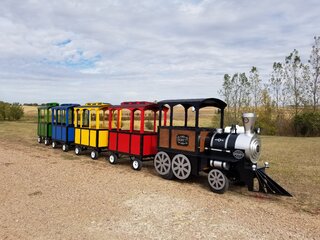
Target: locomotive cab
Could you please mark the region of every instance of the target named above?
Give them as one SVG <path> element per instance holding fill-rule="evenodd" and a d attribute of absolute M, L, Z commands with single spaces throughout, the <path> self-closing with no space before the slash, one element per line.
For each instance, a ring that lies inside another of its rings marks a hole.
<path fill-rule="evenodd" d="M 165 100 L 158 103 L 160 109 L 167 106 L 170 110 L 170 116 L 169 127 L 162 123 L 162 119 L 166 120 L 166 115 L 162 117 L 160 110 L 159 127 L 158 152 L 155 157 L 154 162 L 154 166 L 158 174 L 164 178 L 169 179 L 177 178 L 183 181 L 193 175 L 197 175 L 201 172 L 207 173 L 208 181 L 210 187 L 213 192 L 219 193 L 223 193 L 228 189 L 230 181 L 243 183 L 247 185 L 249 190 L 290 196 L 291 195 L 265 174 L 265 167 L 259 168 L 257 164 L 260 157 L 261 147 L 261 142 L 259 137 L 254 130 L 254 125 L 256 116 L 252 113 L 247 113 L 243 114 L 244 133 L 237 133 L 236 131 L 224 132 L 224 111 L 227 105 L 224 101 L 214 98 L 208 98 L 206 99 L 197 99 Z M 213 109 L 206 118 L 211 120 L 211 125 L 204 127 L 200 124 L 201 120 L 200 116 L 201 110 L 208 107 Z M 180 105 L 180 113 L 184 119 L 183 123 L 179 125 L 175 124 L 174 115 L 179 114 L 176 109 Z M 259 183 L 257 189 L 254 188 L 254 181 L 256 178 Z M 193 111 L 194 119 L 189 117 Z"/>

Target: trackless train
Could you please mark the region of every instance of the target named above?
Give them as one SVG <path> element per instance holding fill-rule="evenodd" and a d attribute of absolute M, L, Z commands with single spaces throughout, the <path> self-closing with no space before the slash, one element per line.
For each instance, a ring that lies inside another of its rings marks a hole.
<path fill-rule="evenodd" d="M 216 98 L 208 98 L 204 99 L 186 99 L 164 100 L 156 103 L 143 101 L 131 102 L 124 102 L 119 105 L 113 105 L 106 103 L 88 103 L 82 106 L 75 104 L 66 104 L 48 103 L 38 108 L 38 143 L 44 141 L 47 146 L 51 142 L 54 149 L 60 144 L 64 152 L 73 146 L 77 155 L 88 149 L 92 159 L 97 159 L 102 152 L 107 152 L 107 159 L 112 165 L 120 161 L 123 155 L 129 156 L 134 170 L 141 170 L 144 161 L 153 160 L 155 170 L 162 178 L 185 180 L 192 175 L 207 174 L 208 183 L 212 191 L 218 193 L 223 193 L 228 190 L 230 182 L 239 183 L 247 185 L 248 190 L 287 196 L 292 196 L 265 173 L 268 163 L 258 167 L 261 151 L 261 141 L 258 134 L 259 130 L 254 128 L 256 117 L 254 113 L 244 113 L 242 117 L 244 132 L 234 126 L 224 129 L 224 111 L 227 105 L 224 101 Z M 203 115 L 212 120 L 209 124 L 204 121 Z"/>

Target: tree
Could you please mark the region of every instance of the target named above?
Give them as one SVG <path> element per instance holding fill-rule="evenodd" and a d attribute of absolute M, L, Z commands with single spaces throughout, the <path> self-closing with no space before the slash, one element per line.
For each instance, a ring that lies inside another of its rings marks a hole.
<path fill-rule="evenodd" d="M 298 52 L 295 48 L 294 51 L 288 56 L 285 59 L 284 71 L 285 75 L 286 85 L 285 89 L 288 94 L 288 96 L 292 96 L 289 99 L 290 103 L 294 106 L 295 113 L 295 117 L 298 113 L 298 109 L 301 103 L 302 95 L 302 88 L 303 84 L 302 79 L 302 70 L 303 66 Z"/>
<path fill-rule="evenodd" d="M 261 81 L 258 70 L 257 68 L 253 66 L 251 70 L 250 69 L 249 81 L 251 88 L 251 93 L 253 101 L 254 111 L 256 111 L 258 106 L 261 102 Z"/>
<path fill-rule="evenodd" d="M 224 97 L 224 101 L 226 102 L 229 107 L 230 104 L 231 96 L 233 88 L 232 90 L 232 87 L 231 78 L 229 74 L 225 74 L 224 77 L 223 86 L 222 84 L 222 89 L 221 89 L 217 92 L 222 96 Z"/>
<path fill-rule="evenodd" d="M 245 73 L 235 73 L 232 78 L 231 81 L 232 89 L 233 89 L 231 97 L 231 105 L 233 108 L 233 113 L 234 119 L 232 120 L 236 123 L 237 123 L 240 109 L 244 106 L 249 106 L 250 100 L 250 84 L 247 77 Z"/>
<path fill-rule="evenodd" d="M 308 107 L 313 105 L 313 88 L 311 78 L 311 71 L 309 65 L 302 64 L 302 71 L 301 76 L 302 80 L 301 89 L 301 94 L 302 92 L 300 99 L 301 103 L 305 106 L 303 107 Z"/>
<path fill-rule="evenodd" d="M 317 38 L 315 35 L 314 39 L 315 41 L 313 47 L 312 45 L 312 49 L 309 61 L 311 68 L 311 73 L 312 71 L 311 78 L 310 84 L 312 97 L 312 102 L 313 110 L 316 111 L 317 106 L 319 102 L 320 96 L 320 39 L 319 35 Z"/>
<path fill-rule="evenodd" d="M 240 109 L 244 106 L 248 106 L 250 101 L 250 84 L 247 77 L 245 73 L 235 73 L 232 78 L 231 78 L 229 74 L 225 74 L 222 89 L 219 90 L 219 94 L 223 96 L 225 101 L 228 105 L 228 108 L 232 115 L 232 119 L 228 119 L 234 123 L 238 122 L 238 116 Z M 229 114 L 228 117 L 229 118 Z"/>
<path fill-rule="evenodd" d="M 284 88 L 283 84 L 284 85 L 283 79 L 284 77 L 284 73 L 282 64 L 279 62 L 274 62 L 273 65 L 273 69 L 270 80 L 269 81 L 270 96 L 271 96 L 274 103 L 277 109 L 278 112 L 280 103 L 283 103 L 282 95 L 284 94 L 282 92 Z"/>
<path fill-rule="evenodd" d="M 275 124 L 272 117 L 272 113 L 273 109 L 271 96 L 270 96 L 269 92 L 268 85 L 265 85 L 263 89 L 261 89 L 261 108 L 259 108 L 258 113 L 259 113 L 259 117 L 257 120 L 257 126 L 261 127 L 264 134 L 273 135 L 276 133 L 276 129 Z"/>

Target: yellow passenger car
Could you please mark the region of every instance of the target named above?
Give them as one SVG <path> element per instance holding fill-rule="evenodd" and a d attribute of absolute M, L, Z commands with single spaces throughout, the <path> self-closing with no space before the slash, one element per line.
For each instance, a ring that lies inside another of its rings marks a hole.
<path fill-rule="evenodd" d="M 109 123 L 109 108 L 110 104 L 106 103 L 88 103 L 83 106 L 75 107 L 74 110 L 75 118 L 74 116 L 75 134 L 75 154 L 78 155 L 85 150 L 91 150 L 91 159 L 97 159 L 100 153 L 108 148 L 108 139 L 109 129 L 108 131 Z"/>

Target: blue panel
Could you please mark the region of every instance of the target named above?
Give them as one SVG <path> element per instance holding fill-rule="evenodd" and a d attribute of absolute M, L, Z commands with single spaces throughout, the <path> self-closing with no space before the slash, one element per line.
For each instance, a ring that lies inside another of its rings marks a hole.
<path fill-rule="evenodd" d="M 74 140 L 75 132 L 74 127 L 68 127 L 68 142 L 74 142 Z"/>
<path fill-rule="evenodd" d="M 55 140 L 56 140 L 56 125 L 52 125 L 52 139 Z"/>
<path fill-rule="evenodd" d="M 62 141 L 67 142 L 66 130 L 66 126 L 62 126 L 61 129 L 62 127 L 62 134 L 61 139 Z"/>
<path fill-rule="evenodd" d="M 58 125 L 56 127 L 57 131 L 56 129 L 56 138 L 57 140 L 61 140 L 61 127 L 62 126 Z"/>

